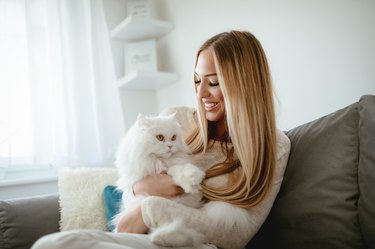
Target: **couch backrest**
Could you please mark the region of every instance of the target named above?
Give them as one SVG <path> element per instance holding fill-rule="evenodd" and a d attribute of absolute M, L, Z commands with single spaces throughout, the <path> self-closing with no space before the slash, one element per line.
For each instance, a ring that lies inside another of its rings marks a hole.
<path fill-rule="evenodd" d="M 38 196 L 27 198 L 23 198 L 8 200 L 0 200 L 0 249 L 29 249 L 35 241 L 43 235 L 59 231 L 59 219 L 60 219 L 58 198 L 57 194 L 55 195 Z"/>
<path fill-rule="evenodd" d="M 375 96 L 364 96 L 359 103 L 359 135 L 360 139 L 359 144 L 359 151 L 360 155 L 359 159 L 358 176 L 358 184 L 360 192 L 358 203 L 358 210 L 360 226 L 365 242 L 367 248 L 375 248 L 375 190 L 374 192 L 375 184 Z"/>
<path fill-rule="evenodd" d="M 359 102 L 314 121 L 295 128 L 287 132 L 292 144 L 291 152 L 281 189 L 271 212 L 265 223 L 247 248 L 326 248 L 375 248 L 375 191 L 371 191 L 375 186 L 375 96 L 363 96 Z"/>

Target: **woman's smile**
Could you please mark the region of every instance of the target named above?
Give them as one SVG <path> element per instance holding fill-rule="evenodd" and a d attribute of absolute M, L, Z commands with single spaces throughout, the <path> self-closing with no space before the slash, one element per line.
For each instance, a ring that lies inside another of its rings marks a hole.
<path fill-rule="evenodd" d="M 206 111 L 211 112 L 209 111 L 214 111 L 218 108 L 216 108 L 218 105 L 218 103 L 216 102 L 203 101 L 204 105 Z"/>

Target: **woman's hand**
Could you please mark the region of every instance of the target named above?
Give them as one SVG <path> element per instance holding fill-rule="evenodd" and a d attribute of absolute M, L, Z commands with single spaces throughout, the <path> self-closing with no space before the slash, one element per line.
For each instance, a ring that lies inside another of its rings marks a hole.
<path fill-rule="evenodd" d="M 127 213 L 126 215 L 121 218 L 117 226 L 117 231 L 120 233 L 131 233 L 146 234 L 149 229 L 145 224 L 143 220 L 141 209 L 141 205 L 138 205 L 138 207 L 132 211 Z"/>
<path fill-rule="evenodd" d="M 133 191 L 135 195 L 161 196 L 162 197 L 169 198 L 174 197 L 183 193 L 184 193 L 183 189 L 175 184 L 171 176 L 170 176 L 165 173 L 161 173 L 163 174 L 158 174 L 147 176 L 133 185 Z"/>

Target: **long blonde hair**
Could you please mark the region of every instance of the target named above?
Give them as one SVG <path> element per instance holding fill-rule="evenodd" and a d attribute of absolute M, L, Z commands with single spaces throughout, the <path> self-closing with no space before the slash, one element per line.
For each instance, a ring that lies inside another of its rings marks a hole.
<path fill-rule="evenodd" d="M 266 56 L 260 43 L 250 32 L 231 31 L 218 34 L 206 41 L 197 52 L 196 63 L 201 52 L 208 49 L 213 55 L 216 71 L 224 99 L 226 113 L 225 115 L 229 138 L 233 146 L 231 150 L 229 146 L 224 146 L 227 156 L 227 160 L 210 168 L 206 173 L 206 179 L 229 172 L 230 180 L 225 188 L 213 188 L 208 186 L 204 180 L 202 184 L 202 192 L 207 199 L 225 201 L 240 207 L 248 208 L 256 205 L 263 200 L 271 188 L 276 158 L 276 130 L 272 83 Z M 187 142 L 194 153 L 205 152 L 209 144 L 210 125 L 206 118 L 201 100 L 197 98 L 198 104 L 198 121 L 199 125 L 195 131 L 187 138 Z M 233 148 L 239 160 L 233 160 Z"/>

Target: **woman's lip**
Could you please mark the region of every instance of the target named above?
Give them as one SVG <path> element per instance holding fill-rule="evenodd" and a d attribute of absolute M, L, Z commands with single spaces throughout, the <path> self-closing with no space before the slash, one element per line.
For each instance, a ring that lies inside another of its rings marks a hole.
<path fill-rule="evenodd" d="M 218 105 L 218 103 L 216 102 L 204 102 L 204 107 L 206 111 L 211 111 L 217 107 Z"/>

